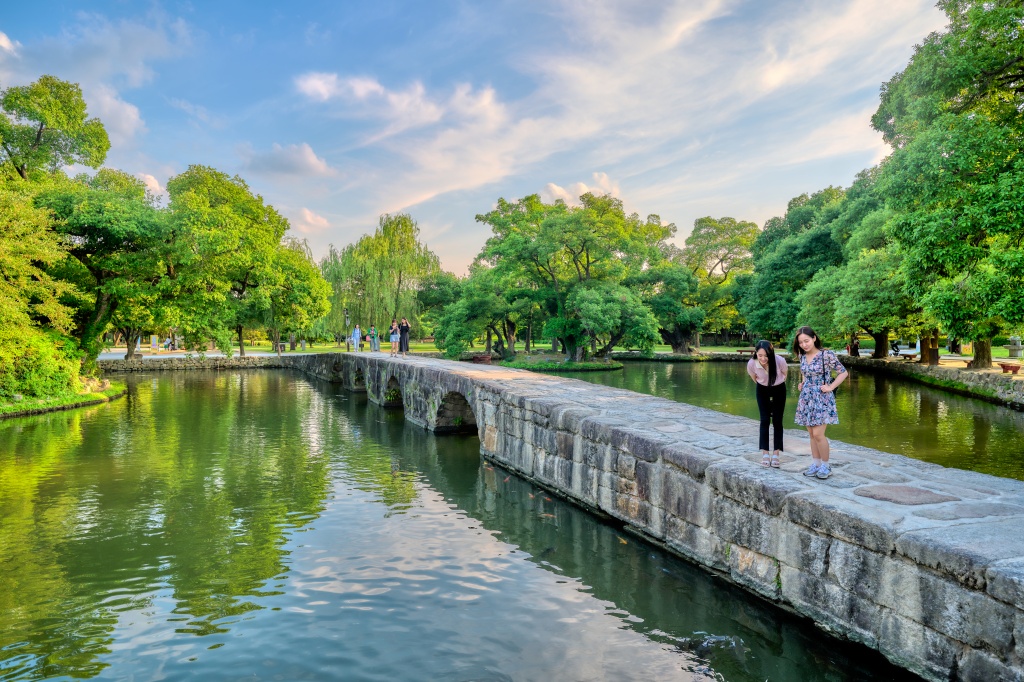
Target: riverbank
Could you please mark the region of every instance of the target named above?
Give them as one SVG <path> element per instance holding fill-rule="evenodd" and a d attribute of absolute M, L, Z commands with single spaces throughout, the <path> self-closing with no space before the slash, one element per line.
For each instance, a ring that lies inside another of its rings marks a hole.
<path fill-rule="evenodd" d="M 849 367 L 893 375 L 956 394 L 972 397 L 1024 411 L 1024 374 L 1004 374 L 999 367 L 981 370 L 967 369 L 963 359 L 942 357 L 939 365 L 931 366 L 896 358 L 876 359 L 867 356 L 853 357 L 841 354 L 840 360 Z M 646 358 L 637 353 L 612 353 L 612 359 L 645 362 L 746 362 L 750 355 L 738 353 L 698 353 L 690 355 L 681 355 L 660 353 Z"/>
<path fill-rule="evenodd" d="M 0 403 L 0 419 L 41 414 L 49 412 L 67 410 L 110 402 L 125 395 L 127 390 L 125 384 L 121 382 L 110 382 L 107 388 L 72 396 L 36 399 L 31 398 L 9 403 Z"/>

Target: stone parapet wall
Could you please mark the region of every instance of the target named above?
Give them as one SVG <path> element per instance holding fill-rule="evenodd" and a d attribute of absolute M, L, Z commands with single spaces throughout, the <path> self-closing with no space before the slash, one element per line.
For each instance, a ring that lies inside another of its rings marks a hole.
<path fill-rule="evenodd" d="M 909 361 L 873 359 L 869 357 L 853 357 L 843 356 L 841 361 L 853 367 L 891 374 L 930 385 L 943 389 L 1011 406 L 1017 409 L 1024 409 L 1024 378 L 997 372 L 984 372 L 945 365 L 931 366 Z"/>
<path fill-rule="evenodd" d="M 447 431 L 457 416 L 462 427 L 475 425 L 484 456 L 587 508 L 616 519 L 637 534 L 703 566 L 786 609 L 804 615 L 832 634 L 863 643 L 928 680 L 1024 681 L 1024 482 L 951 469 L 836 441 L 832 442 L 833 477 L 824 482 L 799 475 L 809 462 L 809 446 L 802 432 L 789 432 L 781 470 L 759 466 L 756 421 L 655 397 L 522 370 L 411 357 L 395 359 L 375 354 L 324 354 L 251 359 L 242 365 L 202 365 L 206 368 L 289 366 L 366 394 L 382 405 L 389 387 L 399 387 L 405 418 L 430 430 Z"/>
<path fill-rule="evenodd" d="M 97 364 L 103 373 L 143 372 L 148 371 L 213 370 L 225 370 L 263 368 L 277 368 L 290 367 L 292 357 L 284 356 L 280 358 L 272 356 L 234 357 L 178 357 L 125 360 L 99 360 Z"/>

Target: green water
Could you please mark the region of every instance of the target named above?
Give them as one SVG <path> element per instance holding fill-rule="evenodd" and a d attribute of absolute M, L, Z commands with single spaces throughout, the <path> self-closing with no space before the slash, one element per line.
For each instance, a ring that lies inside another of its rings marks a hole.
<path fill-rule="evenodd" d="M 946 466 L 1024 480 L 1024 413 L 976 399 L 953 394 L 901 379 L 853 369 L 850 378 L 835 392 L 840 423 L 827 428 L 827 437 Z M 622 370 L 572 374 L 574 378 L 614 387 L 667 398 L 727 413 L 759 419 L 754 386 L 745 370 L 745 362 L 625 362 Z M 785 428 L 805 430 L 794 423 L 799 372 L 791 366 L 788 383 L 789 389 L 784 422 Z"/>
<path fill-rule="evenodd" d="M 480 460 L 476 437 L 436 437 L 341 389 L 282 370 L 244 373 L 173 373 L 131 376 L 128 397 L 109 405 L 0 422 L 0 679 L 214 680 L 721 680 L 733 682 L 905 680 L 908 676 L 865 649 L 831 640 L 810 626 Z"/>

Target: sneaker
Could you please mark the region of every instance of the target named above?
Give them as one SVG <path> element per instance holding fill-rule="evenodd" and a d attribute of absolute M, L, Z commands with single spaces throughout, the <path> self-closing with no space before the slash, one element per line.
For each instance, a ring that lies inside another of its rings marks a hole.
<path fill-rule="evenodd" d="M 803 473 L 803 475 L 808 477 L 815 476 L 819 470 L 819 463 L 812 463 Z"/>
<path fill-rule="evenodd" d="M 828 463 L 823 463 L 818 469 L 815 475 L 818 479 L 827 479 L 832 473 L 832 469 Z"/>

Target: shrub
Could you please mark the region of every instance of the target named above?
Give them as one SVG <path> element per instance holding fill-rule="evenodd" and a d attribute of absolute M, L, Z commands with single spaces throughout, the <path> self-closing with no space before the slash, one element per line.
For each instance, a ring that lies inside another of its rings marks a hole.
<path fill-rule="evenodd" d="M 79 376 L 80 360 L 77 347 L 73 341 L 56 333 L 46 333 L 31 329 L 21 329 L 17 334 L 7 331 L 0 331 L 0 398 L 9 399 L 15 394 L 39 397 L 47 397 L 77 394 L 80 388 Z"/>

